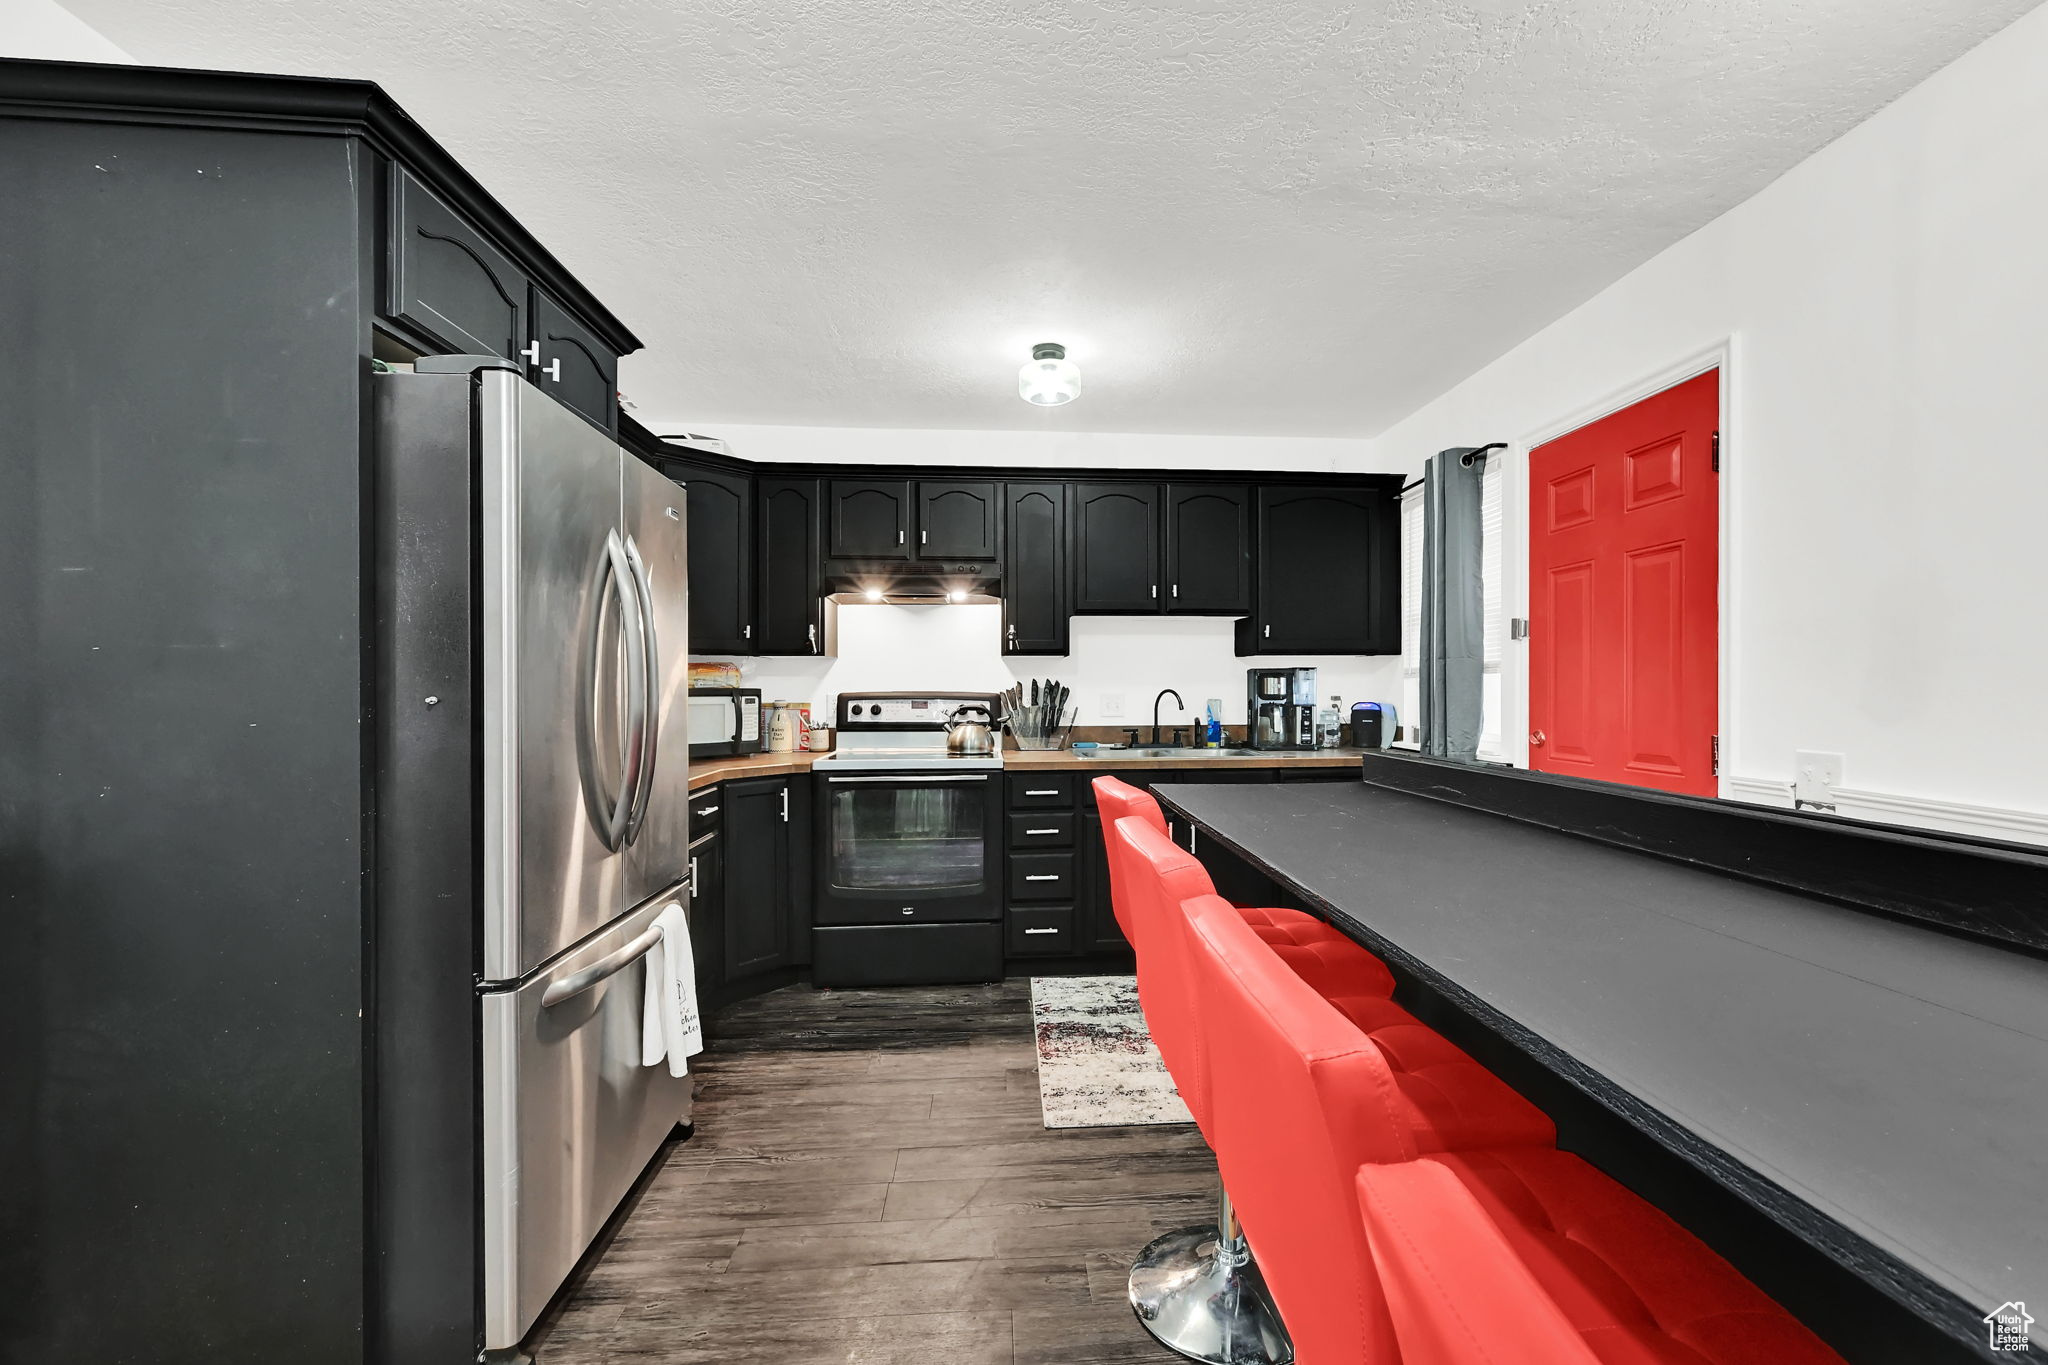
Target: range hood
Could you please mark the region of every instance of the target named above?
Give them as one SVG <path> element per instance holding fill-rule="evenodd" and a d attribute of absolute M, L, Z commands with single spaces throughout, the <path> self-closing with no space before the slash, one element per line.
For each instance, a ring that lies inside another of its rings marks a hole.
<path fill-rule="evenodd" d="M 950 603 L 986 603 L 1000 600 L 999 566 L 987 561 L 967 562 L 828 560 L 824 562 L 823 592 L 830 600 L 844 604 L 884 603 L 902 605 L 938 605 Z"/>

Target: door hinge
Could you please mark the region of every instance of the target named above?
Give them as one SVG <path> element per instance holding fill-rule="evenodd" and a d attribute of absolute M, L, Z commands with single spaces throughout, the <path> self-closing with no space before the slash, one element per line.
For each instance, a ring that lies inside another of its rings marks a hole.
<path fill-rule="evenodd" d="M 1712 775 L 1718 776 L 1721 771 L 1721 749 L 1720 738 L 1717 734 L 1712 737 Z"/>
<path fill-rule="evenodd" d="M 1717 430 L 1711 434 L 1712 470 L 1717 473 L 1721 471 L 1722 464 L 1721 453 L 1721 433 Z"/>

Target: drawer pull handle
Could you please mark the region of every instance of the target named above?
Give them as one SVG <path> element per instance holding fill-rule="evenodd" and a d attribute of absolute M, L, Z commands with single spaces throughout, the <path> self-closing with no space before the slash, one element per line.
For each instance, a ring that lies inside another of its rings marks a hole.
<path fill-rule="evenodd" d="M 1056 796 L 1060 794 L 1057 789 L 1027 789 L 1024 794 L 1027 796 L 1037 797 L 1046 796 Z"/>
<path fill-rule="evenodd" d="M 1056 828 L 1041 828 L 1037 829 L 1028 829 L 1024 831 L 1027 836 L 1044 836 L 1057 835 L 1060 831 Z"/>
<path fill-rule="evenodd" d="M 1062 874 L 1027 874 L 1024 879 L 1028 882 L 1047 881 L 1057 881 L 1062 879 Z"/>
<path fill-rule="evenodd" d="M 720 805 L 714 804 L 696 809 L 695 814 L 701 817 L 707 817 L 718 812 L 721 808 Z"/>
<path fill-rule="evenodd" d="M 1057 927 L 1047 927 L 1043 928 L 1028 928 L 1023 931 L 1027 935 L 1033 935 L 1054 934 L 1058 932 Z"/>

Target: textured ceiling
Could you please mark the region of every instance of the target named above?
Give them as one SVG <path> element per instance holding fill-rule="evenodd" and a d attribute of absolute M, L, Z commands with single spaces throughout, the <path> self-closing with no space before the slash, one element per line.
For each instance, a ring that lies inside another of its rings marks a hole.
<path fill-rule="evenodd" d="M 144 62 L 370 78 L 381 82 L 645 339 L 621 380 L 642 415 L 687 422 L 1345 435 L 1373 434 L 1802 159 L 2027 10 L 2036 0 L 1395 0 L 1374 4 L 991 0 L 514 0 L 399 5 L 380 0 L 64 0 L 67 6 Z M 1036 411 L 1015 397 L 1014 371 L 1038 340 L 1064 341 L 1083 370 L 1084 394 L 1067 408 Z"/>

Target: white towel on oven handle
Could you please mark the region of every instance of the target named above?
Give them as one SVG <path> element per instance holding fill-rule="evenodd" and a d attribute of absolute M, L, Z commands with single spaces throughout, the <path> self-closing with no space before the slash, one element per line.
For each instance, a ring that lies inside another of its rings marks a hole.
<path fill-rule="evenodd" d="M 646 965 L 641 1056 L 643 1066 L 654 1066 L 666 1058 L 671 1076 L 680 1077 L 688 1073 L 687 1059 L 703 1050 L 704 1043 L 695 982 L 694 961 L 685 902 L 677 901 L 665 906 L 656 917 L 655 926 L 662 931 L 659 939 L 643 958 Z"/>

